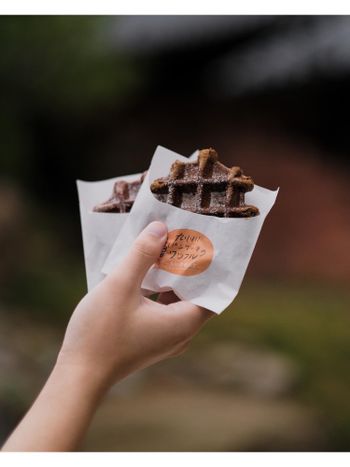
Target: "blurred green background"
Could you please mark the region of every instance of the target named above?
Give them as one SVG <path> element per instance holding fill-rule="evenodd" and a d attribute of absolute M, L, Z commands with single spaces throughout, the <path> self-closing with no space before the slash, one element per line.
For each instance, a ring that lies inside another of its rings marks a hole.
<path fill-rule="evenodd" d="M 145 170 L 158 143 L 187 156 L 196 149 L 213 146 L 226 164 L 241 166 L 258 184 L 272 189 L 281 186 L 278 200 L 264 226 L 239 295 L 227 311 L 209 323 L 186 354 L 136 374 L 113 388 L 98 412 L 82 448 L 88 451 L 276 451 L 348 451 L 350 446 L 350 294 L 349 139 L 347 112 L 350 101 L 350 17 L 225 16 L 123 17 L 0 17 L 0 440 L 4 441 L 31 403 L 52 368 L 70 314 L 86 289 L 77 195 L 75 179 L 98 180 Z"/>

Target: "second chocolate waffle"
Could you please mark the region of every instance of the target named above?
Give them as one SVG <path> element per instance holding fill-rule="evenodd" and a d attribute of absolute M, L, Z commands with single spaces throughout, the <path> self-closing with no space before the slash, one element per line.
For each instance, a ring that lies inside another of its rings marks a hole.
<path fill-rule="evenodd" d="M 139 180 L 136 180 L 132 182 L 127 182 L 123 180 L 118 181 L 114 184 L 112 196 L 106 201 L 95 206 L 93 209 L 94 212 L 111 213 L 126 213 L 130 212 L 139 190 L 144 179 L 145 173 L 143 173 Z"/>

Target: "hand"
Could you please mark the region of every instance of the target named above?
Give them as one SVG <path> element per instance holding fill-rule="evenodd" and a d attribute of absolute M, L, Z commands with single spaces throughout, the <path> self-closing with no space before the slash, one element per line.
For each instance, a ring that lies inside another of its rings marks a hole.
<path fill-rule="evenodd" d="M 91 373 L 98 382 L 107 387 L 134 371 L 148 366 L 166 358 L 177 355 L 184 351 L 193 337 L 203 325 L 214 313 L 186 301 L 180 301 L 173 292 L 161 294 L 157 303 L 141 295 L 141 283 L 147 271 L 155 262 L 159 256 L 167 237 L 167 227 L 160 222 L 152 222 L 138 237 L 123 262 L 79 303 L 70 320 L 57 364 Z"/>
<path fill-rule="evenodd" d="M 110 385 L 134 371 L 171 356 L 177 355 L 185 350 L 192 337 L 196 334 L 206 320 L 215 314 L 188 302 L 178 300 L 172 292 L 161 295 L 158 303 L 141 296 L 141 283 L 147 271 L 157 259 L 166 240 L 167 232 L 166 226 L 159 222 L 152 222 L 138 237 L 124 261 L 104 280 L 79 303 L 72 316 L 55 366 L 41 392 L 24 418 L 2 448 L 5 451 L 69 451 L 75 449 L 79 444 L 101 399 Z"/>

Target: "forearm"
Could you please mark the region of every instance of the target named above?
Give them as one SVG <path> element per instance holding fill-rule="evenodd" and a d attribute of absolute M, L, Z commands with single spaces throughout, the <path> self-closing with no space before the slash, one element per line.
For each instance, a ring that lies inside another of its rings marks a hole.
<path fill-rule="evenodd" d="M 98 404 L 106 390 L 105 386 L 99 382 L 95 375 L 75 367 L 71 369 L 61 365 L 56 365 L 41 392 L 33 405 L 3 447 L 3 451 L 70 451 L 76 449 L 87 429 Z"/>

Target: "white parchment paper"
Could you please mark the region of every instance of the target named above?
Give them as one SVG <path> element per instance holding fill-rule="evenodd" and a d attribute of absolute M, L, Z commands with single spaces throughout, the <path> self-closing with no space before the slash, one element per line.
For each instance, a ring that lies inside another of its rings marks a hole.
<path fill-rule="evenodd" d="M 135 238 L 151 221 L 158 220 L 165 222 L 169 231 L 177 229 L 189 229 L 201 232 L 210 239 L 214 247 L 214 257 L 209 267 L 199 274 L 188 277 L 165 271 L 157 267 L 152 267 L 148 272 L 143 282 L 142 286 L 145 290 L 157 292 L 172 290 L 181 298 L 192 302 L 220 314 L 230 304 L 237 294 L 245 273 L 264 221 L 275 201 L 279 190 L 273 191 L 255 185 L 254 190 L 246 194 L 246 203 L 255 205 L 260 209 L 260 215 L 252 218 L 221 218 L 193 213 L 161 202 L 156 199 L 150 190 L 150 184 L 154 179 L 168 175 L 171 164 L 176 160 L 188 161 L 188 159 L 162 147 L 158 146 L 154 155 L 150 168 L 132 209 L 122 228 L 102 269 L 102 274 L 108 274 L 124 257 Z"/>
<path fill-rule="evenodd" d="M 111 196 L 115 182 L 119 180 L 131 181 L 138 180 L 142 174 L 134 174 L 101 181 L 90 182 L 77 180 L 77 186 L 79 199 L 81 223 L 83 242 L 85 266 L 87 279 L 88 290 L 90 290 L 98 284 L 105 276 L 101 271 L 103 265 L 125 221 L 129 215 L 128 213 L 105 213 L 93 212 L 93 207 L 98 204 L 105 201 Z"/>

